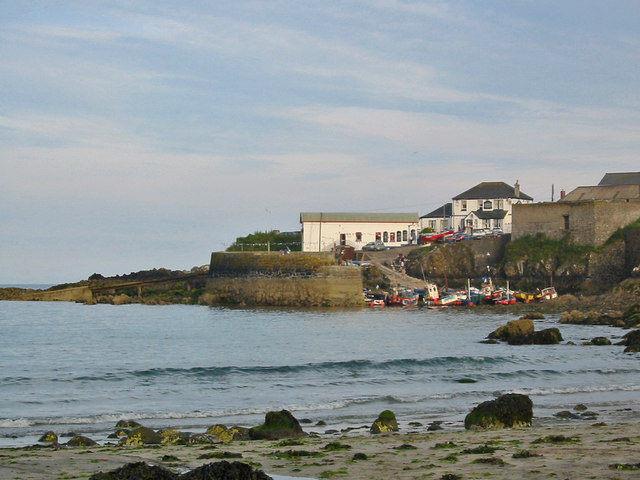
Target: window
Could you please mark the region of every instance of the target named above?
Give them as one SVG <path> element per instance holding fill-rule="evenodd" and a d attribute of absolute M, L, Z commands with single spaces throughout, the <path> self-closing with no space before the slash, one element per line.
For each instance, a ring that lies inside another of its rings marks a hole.
<path fill-rule="evenodd" d="M 408 240 L 408 231 L 406 230 L 405 229 L 402 233 L 402 241 L 405 242 Z"/>
<path fill-rule="evenodd" d="M 483 210 L 491 210 L 493 209 L 493 205 L 492 201 L 488 200 L 487 200 L 483 202 Z"/>
<path fill-rule="evenodd" d="M 467 202 L 466 200 L 462 200 L 461 203 L 461 211 L 466 211 L 467 209 Z"/>
<path fill-rule="evenodd" d="M 386 232 L 383 232 L 383 242 L 385 242 L 385 243 L 389 241 L 389 236 L 388 232 L 384 231 Z"/>
<path fill-rule="evenodd" d="M 388 240 L 392 243 L 395 242 L 395 232 L 391 232 L 390 235 L 390 239 Z"/>
<path fill-rule="evenodd" d="M 396 240 L 397 242 L 401 242 L 402 237 L 402 233 L 401 231 L 397 231 L 396 234 Z"/>
<path fill-rule="evenodd" d="M 357 242 L 361 242 L 362 240 L 362 232 L 356 232 L 355 237 L 356 235 L 356 240 Z"/>
<path fill-rule="evenodd" d="M 381 232 L 376 232 L 375 235 L 375 239 L 376 241 L 380 241 L 381 239 Z"/>
<path fill-rule="evenodd" d="M 564 229 L 566 230 L 570 230 L 570 219 L 569 215 L 563 215 L 564 221 Z"/>

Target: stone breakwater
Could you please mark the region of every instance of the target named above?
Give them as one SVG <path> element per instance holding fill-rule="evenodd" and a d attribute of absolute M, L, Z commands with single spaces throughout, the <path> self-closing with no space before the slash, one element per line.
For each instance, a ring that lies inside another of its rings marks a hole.
<path fill-rule="evenodd" d="M 213 253 L 211 261 L 209 275 L 205 294 L 201 297 L 203 302 L 211 305 L 222 304 L 264 306 L 327 307 L 359 307 L 363 305 L 362 294 L 362 279 L 359 267 L 337 266 L 333 264 L 333 259 L 324 255 L 300 254 L 293 253 L 288 255 L 256 253 Z"/>

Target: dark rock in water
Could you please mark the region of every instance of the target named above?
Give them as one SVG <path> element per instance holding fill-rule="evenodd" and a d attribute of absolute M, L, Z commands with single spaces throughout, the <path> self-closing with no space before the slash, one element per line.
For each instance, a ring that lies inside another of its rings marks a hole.
<path fill-rule="evenodd" d="M 328 429 L 327 431 L 326 429 L 324 433 L 327 435 L 331 435 L 335 434 L 340 433 L 340 431 L 336 429 Z"/>
<path fill-rule="evenodd" d="M 586 405 L 582 404 L 578 404 L 572 408 L 576 411 L 584 412 L 584 411 L 588 410 L 588 407 Z"/>
<path fill-rule="evenodd" d="M 611 341 L 608 338 L 604 337 L 594 337 L 590 342 L 591 345 L 602 346 L 604 346 L 611 345 Z"/>
<path fill-rule="evenodd" d="M 299 423 L 289 411 L 285 410 L 277 412 L 268 412 L 265 417 L 265 423 L 260 426 L 249 429 L 249 435 L 251 439 L 262 439 L 275 440 L 287 438 L 296 438 L 303 437 L 307 435 L 302 429 Z"/>
<path fill-rule="evenodd" d="M 80 435 L 76 435 L 69 440 L 65 445 L 72 447 L 86 447 L 93 446 L 97 445 L 97 442 L 85 436 Z"/>
<path fill-rule="evenodd" d="M 494 429 L 527 426 L 531 426 L 533 414 L 533 404 L 528 396 L 520 394 L 505 394 L 494 400 L 484 402 L 475 407 L 465 418 L 465 429 Z"/>
<path fill-rule="evenodd" d="M 117 422 L 116 427 L 117 428 L 125 428 L 129 429 L 143 426 L 141 424 L 135 421 L 131 420 L 121 420 Z"/>
<path fill-rule="evenodd" d="M 302 424 L 310 424 L 314 422 L 310 419 L 306 418 L 302 419 L 301 419 L 298 421 Z"/>
<path fill-rule="evenodd" d="M 138 427 L 133 429 L 129 432 L 128 436 L 121 439 L 120 444 L 127 445 L 135 445 L 137 446 L 151 444 L 162 444 L 162 436 L 158 433 L 151 429 L 147 427 Z"/>
<path fill-rule="evenodd" d="M 58 442 L 58 438 L 57 434 L 52 431 L 49 431 L 45 433 L 39 438 L 38 442 L 49 443 L 54 443 Z"/>
<path fill-rule="evenodd" d="M 179 477 L 180 480 L 274 480 L 261 470 L 255 470 L 248 464 L 240 462 L 235 462 L 219 461 L 221 462 L 212 463 L 204 465 L 188 472 Z"/>
<path fill-rule="evenodd" d="M 522 318 L 518 320 L 510 321 L 507 324 L 500 327 L 493 332 L 489 334 L 488 338 L 491 339 L 500 340 L 509 342 L 512 338 L 525 336 L 534 332 L 534 322 L 530 319 Z"/>
<path fill-rule="evenodd" d="M 428 426 L 427 430 L 430 431 L 436 431 L 443 430 L 443 428 L 441 425 L 442 422 L 438 421 L 434 422 L 433 422 Z"/>
<path fill-rule="evenodd" d="M 559 330 L 555 327 L 553 328 L 546 329 L 539 331 L 535 331 L 528 334 L 512 336 L 508 340 L 509 345 L 551 345 L 560 343 L 563 339 Z"/>
<path fill-rule="evenodd" d="M 582 413 L 581 412 L 581 417 L 588 420 L 592 420 L 598 417 L 598 415 L 596 412 L 590 411 L 586 411 Z"/>
<path fill-rule="evenodd" d="M 569 419 L 578 419 L 582 418 L 578 415 L 574 413 L 567 410 L 566 410 L 558 412 L 553 415 L 558 418 Z"/>
<path fill-rule="evenodd" d="M 640 352 L 640 330 L 634 330 L 630 332 L 623 336 L 623 340 L 619 344 L 628 347 L 623 351 L 633 353 Z"/>
<path fill-rule="evenodd" d="M 321 420 L 316 423 L 316 426 L 326 426 L 326 422 L 322 420 Z"/>
<path fill-rule="evenodd" d="M 136 462 L 127 464 L 115 470 L 106 473 L 100 472 L 91 476 L 89 480 L 177 480 L 180 476 L 162 467 L 148 465 L 144 462 Z"/>
<path fill-rule="evenodd" d="M 381 433 L 394 432 L 399 430 L 396 418 L 394 413 L 389 410 L 385 410 L 379 414 L 377 419 L 370 428 L 370 432 L 376 434 Z"/>

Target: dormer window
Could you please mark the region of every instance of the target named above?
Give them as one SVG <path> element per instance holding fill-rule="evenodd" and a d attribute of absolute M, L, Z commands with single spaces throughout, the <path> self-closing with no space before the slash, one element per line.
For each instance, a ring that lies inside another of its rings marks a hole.
<path fill-rule="evenodd" d="M 483 210 L 491 210 L 493 209 L 493 205 L 492 201 L 488 200 L 485 200 L 483 203 Z"/>
<path fill-rule="evenodd" d="M 462 200 L 461 205 L 461 211 L 466 211 L 467 209 L 467 202 L 466 200 Z"/>

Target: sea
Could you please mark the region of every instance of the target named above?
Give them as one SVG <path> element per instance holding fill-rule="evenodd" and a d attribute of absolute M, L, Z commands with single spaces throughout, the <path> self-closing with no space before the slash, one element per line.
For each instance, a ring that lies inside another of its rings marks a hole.
<path fill-rule="evenodd" d="M 288 409 L 301 423 L 306 432 L 329 436 L 334 432 L 364 433 L 382 410 L 393 410 L 402 432 L 425 431 L 436 422 L 445 430 L 463 430 L 464 417 L 478 403 L 512 392 L 529 395 L 534 405 L 534 424 L 640 421 L 640 354 L 624 353 L 621 346 L 586 346 L 581 344 L 599 335 L 616 342 L 628 331 L 616 327 L 559 325 L 559 314 L 548 314 L 545 319 L 535 321 L 536 329 L 559 327 L 565 340 L 560 344 L 515 346 L 482 343 L 491 331 L 518 316 L 507 307 L 481 308 L 390 308 L 349 310 L 315 309 L 235 308 L 198 306 L 94 305 L 60 302 L 24 302 L 0 301 L 0 448 L 34 444 L 44 432 L 52 430 L 62 438 L 75 432 L 105 443 L 120 419 L 132 419 L 152 428 L 174 428 L 200 434 L 213 424 L 257 426 L 269 411 Z M 581 403 L 598 416 L 575 419 L 557 418 L 556 413 L 573 408 Z"/>

